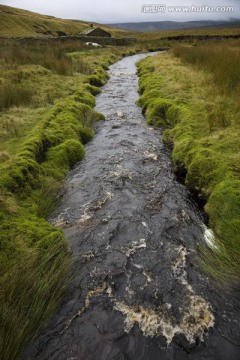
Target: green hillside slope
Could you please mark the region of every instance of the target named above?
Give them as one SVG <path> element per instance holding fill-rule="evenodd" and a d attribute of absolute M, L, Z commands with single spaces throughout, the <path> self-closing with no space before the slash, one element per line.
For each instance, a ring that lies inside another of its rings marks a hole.
<path fill-rule="evenodd" d="M 88 26 L 91 25 L 87 22 L 75 20 L 66 20 L 57 18 L 50 16 L 42 15 L 32 12 L 11 7 L 2 5 L 0 5 L 0 37 L 39 37 L 60 36 L 65 34 L 68 36 L 72 36 L 77 35 L 85 29 L 90 27 Z M 127 31 L 106 27 L 108 26 L 102 26 L 100 27 L 108 31 L 115 37 L 127 35 Z"/>

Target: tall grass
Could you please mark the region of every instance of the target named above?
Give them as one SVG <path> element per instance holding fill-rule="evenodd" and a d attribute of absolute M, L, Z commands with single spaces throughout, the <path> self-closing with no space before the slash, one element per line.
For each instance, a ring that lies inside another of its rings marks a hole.
<path fill-rule="evenodd" d="M 2 83 L 4 84 L 0 84 L 0 111 L 2 111 L 9 108 L 13 106 L 26 105 L 27 105 L 31 104 L 33 95 L 35 91 L 33 89 L 23 85 L 19 85 L 8 83 Z"/>
<path fill-rule="evenodd" d="M 36 105 L 36 87 L 30 86 L 24 71 L 20 66 L 29 65 L 39 65 L 50 71 L 54 74 L 71 76 L 75 73 L 79 73 L 90 76 L 93 72 L 93 67 L 89 62 L 85 60 L 85 54 L 80 52 L 83 48 L 82 44 L 70 41 L 62 42 L 32 42 L 34 41 L 21 42 L 13 40 L 0 40 L 0 64 L 2 72 L 2 80 L 0 76 L 0 112 L 8 109 L 14 106 L 23 106 Z M 46 93 L 46 98 L 48 102 L 52 102 L 52 94 Z M 77 51 L 78 56 L 76 58 L 68 55 L 71 51 L 73 53 Z M 34 74 L 34 67 L 32 67 L 33 72 Z"/>
<path fill-rule="evenodd" d="M 35 336 L 53 313 L 59 303 L 68 282 L 68 271 L 70 264 L 69 256 L 65 254 L 61 247 L 61 243 L 51 246 L 47 250 L 41 249 L 27 249 L 23 241 L 21 247 L 21 255 L 16 265 L 1 279 L 0 283 L 1 287 L 0 300 L 1 313 L 0 318 L 0 343 L 1 359 L 10 360 L 18 358 L 23 346 Z"/>
<path fill-rule="evenodd" d="M 89 75 L 93 74 L 93 70 L 91 66 L 92 65 L 90 65 L 85 61 L 81 59 L 77 59 L 79 60 L 75 61 L 74 66 L 74 71 L 87 75 Z"/>
<path fill-rule="evenodd" d="M 67 42 L 42 42 L 26 41 L 28 42 L 7 41 L 5 40 L 0 42 L 0 59 L 4 62 L 10 67 L 18 65 L 33 64 L 40 65 L 60 75 L 71 75 L 73 70 L 73 60 L 65 54 L 71 51 L 81 50 L 83 47 L 81 43 Z"/>
<path fill-rule="evenodd" d="M 231 93 L 240 89 L 240 40 L 224 40 L 226 41 L 216 42 L 210 41 L 204 44 L 198 43 L 197 46 L 193 46 L 175 45 L 173 51 L 174 51 L 174 55 L 180 58 L 185 62 L 193 64 L 198 68 L 211 72 L 213 76 L 213 80 L 216 85 L 220 87 L 221 90 L 227 93 Z"/>

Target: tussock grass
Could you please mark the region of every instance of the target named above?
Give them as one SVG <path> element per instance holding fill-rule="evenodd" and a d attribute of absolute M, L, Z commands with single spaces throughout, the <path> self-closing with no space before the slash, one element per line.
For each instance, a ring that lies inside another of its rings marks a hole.
<path fill-rule="evenodd" d="M 174 45 L 174 55 L 177 56 L 186 62 L 195 65 L 197 68 L 209 71 L 213 76 L 214 83 L 224 91 L 232 93 L 240 89 L 240 40 L 224 40 L 226 41 L 216 42 L 210 41 L 203 44 L 197 44 L 197 46 Z"/>
<path fill-rule="evenodd" d="M 34 89 L 29 88 L 24 86 L 11 84 L 0 84 L 0 111 L 2 111 L 9 108 L 14 106 L 27 105 L 31 105 L 34 92 Z"/>
<path fill-rule="evenodd" d="M 172 157 L 177 170 L 186 172 L 185 183 L 191 190 L 198 194 L 199 200 L 205 204 L 205 210 L 209 218 L 209 223 L 214 232 L 219 251 L 204 247 L 203 258 L 204 267 L 226 286 L 238 287 L 240 271 L 240 155 L 239 110 L 236 93 L 237 86 L 226 87 L 222 85 L 217 87 L 217 80 L 213 80 L 214 70 L 210 71 L 209 64 L 214 64 L 214 56 L 207 60 L 207 56 L 211 57 L 211 48 L 209 52 L 201 58 L 196 68 L 174 56 L 171 52 L 142 60 L 137 67 L 140 76 L 139 89 L 141 96 L 138 102 L 146 116 L 147 122 L 152 125 L 165 127 L 164 140 L 173 147 Z M 189 54 L 193 51 L 197 59 L 198 50 L 202 54 L 202 44 L 195 50 L 190 47 Z M 232 56 L 233 68 L 236 59 Z M 181 54 L 184 49 L 180 47 Z M 228 46 L 226 43 L 226 55 Z M 188 58 L 188 46 L 186 52 Z"/>
<path fill-rule="evenodd" d="M 40 65 L 49 70 L 55 72 L 60 75 L 67 75 L 72 74 L 73 68 L 73 64 L 71 58 L 65 55 L 69 48 L 63 47 L 62 43 L 34 43 L 34 41 L 30 42 L 26 44 L 13 41 L 2 41 L 1 46 L 0 59 L 4 62 L 9 66 L 15 66 L 20 65 L 31 64 Z M 74 45 L 72 43 L 71 50 Z M 70 44 L 67 45 L 70 47 Z M 75 47 L 77 46 L 75 43 Z"/>
<path fill-rule="evenodd" d="M 36 204 L 37 212 L 37 216 L 41 218 L 46 218 L 55 210 L 57 205 L 58 205 L 60 196 L 63 194 L 64 190 L 64 183 L 60 181 L 56 182 L 55 180 L 50 177 L 46 177 L 44 182 L 41 185 L 41 186 L 38 191 L 37 190 L 33 196 L 34 203 Z"/>
<path fill-rule="evenodd" d="M 96 122 L 100 119 L 104 119 L 104 118 L 101 113 L 89 111 L 90 110 L 86 108 L 83 112 L 82 115 L 82 122 L 84 127 L 87 128 L 92 128 Z"/>
<path fill-rule="evenodd" d="M 79 59 L 75 62 L 74 67 L 74 71 L 81 73 L 81 74 L 90 75 L 93 73 L 93 68 L 85 61 L 81 59 Z"/>
<path fill-rule="evenodd" d="M 13 136 L 13 135 L 17 136 L 19 132 L 19 129 L 22 123 L 21 120 L 17 119 L 18 118 L 11 116 L 7 115 L 3 117 L 2 118 L 0 124 L 0 136 L 8 135 Z"/>
<path fill-rule="evenodd" d="M 33 248 L 29 249 L 26 244 L 24 239 L 17 237 L 18 249 L 21 249 L 21 253 L 16 264 L 12 267 L 11 272 L 5 273 L 0 282 L 1 288 L 3 292 L 0 297 L 1 314 L 0 321 L 0 346 L 2 359 L 11 360 L 17 358 L 26 342 L 30 341 L 40 330 L 40 326 L 46 323 L 50 316 L 52 316 L 56 308 L 59 304 L 62 296 L 70 279 L 70 258 L 59 234 L 58 243 L 49 245 L 46 249 Z"/>
<path fill-rule="evenodd" d="M 0 151 L 0 163 L 3 162 L 4 162 L 10 159 L 10 154 L 6 151 Z"/>
<path fill-rule="evenodd" d="M 16 40 L 0 41 L 2 61 L 0 61 L 1 72 L 0 75 L 0 85 L 3 95 L 1 98 L 2 104 L 2 112 L 0 115 L 0 151 L 6 151 L 13 155 L 16 151 L 18 147 L 25 139 L 31 131 L 34 126 L 41 120 L 42 115 L 47 108 L 55 104 L 59 99 L 70 96 L 74 96 L 77 101 L 85 102 L 87 104 L 93 106 L 94 102 L 91 96 L 91 91 L 95 96 L 100 90 L 95 87 L 86 88 L 90 81 L 89 76 L 94 76 L 93 84 L 104 84 L 108 76 L 103 71 L 111 63 L 115 60 L 120 58 L 122 49 L 114 49 L 84 50 L 77 42 L 68 41 L 61 43 L 51 44 L 42 42 L 36 43 L 32 42 L 19 44 Z M 55 69 L 50 70 L 37 63 L 44 63 L 38 59 L 38 54 L 46 58 L 53 53 L 60 54 L 60 57 L 66 58 L 70 66 L 68 75 L 59 75 Z M 17 49 L 24 54 L 24 57 L 13 54 L 12 58 L 5 55 L 11 50 Z M 10 91 L 6 91 L 5 84 L 9 90 Z"/>

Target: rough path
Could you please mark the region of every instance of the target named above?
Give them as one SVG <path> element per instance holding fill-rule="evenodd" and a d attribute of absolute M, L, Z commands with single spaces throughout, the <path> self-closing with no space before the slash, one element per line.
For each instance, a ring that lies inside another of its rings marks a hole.
<path fill-rule="evenodd" d="M 134 63 L 147 55 L 134 55 L 111 66 L 109 82 L 98 97 L 96 109 L 106 114 L 106 121 L 98 124 L 96 137 L 86 146 L 86 158 L 74 168 L 67 178 L 67 190 L 60 207 L 52 220 L 55 225 L 63 227 L 75 258 L 75 274 L 73 283 L 60 309 L 42 335 L 25 352 L 23 359 L 66 359 L 70 360 L 171 359 L 227 359 L 232 360 L 239 359 L 239 305 L 234 297 L 214 289 L 210 281 L 193 266 L 197 247 L 201 241 L 211 240 L 200 213 L 185 187 L 176 181 L 168 152 L 161 140 L 161 131 L 147 127 L 140 108 L 136 106 L 138 80 Z"/>

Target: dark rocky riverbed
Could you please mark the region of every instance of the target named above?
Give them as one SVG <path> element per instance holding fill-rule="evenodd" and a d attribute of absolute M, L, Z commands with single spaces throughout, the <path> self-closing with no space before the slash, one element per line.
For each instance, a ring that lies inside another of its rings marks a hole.
<path fill-rule="evenodd" d="M 106 120 L 97 125 L 95 138 L 86 146 L 86 157 L 70 173 L 66 181 L 66 191 L 59 208 L 50 221 L 63 228 L 74 257 L 74 275 L 72 283 L 60 308 L 43 333 L 23 354 L 23 359 L 102 360 L 122 359 L 143 360 L 158 359 L 165 360 L 197 359 L 236 360 L 240 357 L 239 340 L 239 303 L 235 297 L 215 288 L 212 282 L 196 268 L 197 247 L 202 242 L 208 241 L 212 246 L 211 234 L 203 224 L 203 215 L 192 199 L 187 189 L 176 180 L 168 150 L 162 142 L 161 131 L 148 127 L 140 109 L 136 105 L 138 79 L 136 75 L 135 62 L 147 56 L 143 54 L 125 58 L 110 67 L 110 79 L 97 99 L 96 110 L 105 114 Z"/>

